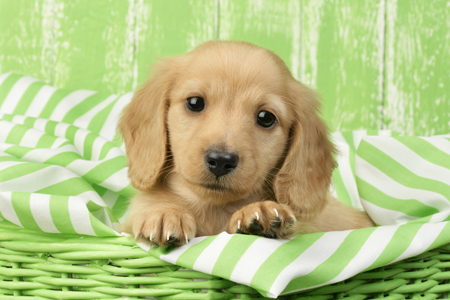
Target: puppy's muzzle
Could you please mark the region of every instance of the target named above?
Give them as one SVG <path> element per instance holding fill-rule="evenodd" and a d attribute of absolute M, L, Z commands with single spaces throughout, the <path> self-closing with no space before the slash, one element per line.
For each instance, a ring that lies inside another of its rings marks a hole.
<path fill-rule="evenodd" d="M 214 174 L 217 178 L 225 175 L 229 173 L 235 169 L 238 165 L 239 157 L 237 154 L 226 152 L 222 152 L 215 150 L 210 149 L 206 152 L 205 157 L 205 162 L 210 172 Z"/>

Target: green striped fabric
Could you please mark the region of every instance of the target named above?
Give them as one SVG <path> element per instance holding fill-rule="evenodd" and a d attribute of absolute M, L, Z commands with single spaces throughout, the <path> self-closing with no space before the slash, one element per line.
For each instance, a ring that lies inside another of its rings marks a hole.
<path fill-rule="evenodd" d="M 430 137 L 406 137 L 390 131 L 354 131 L 333 133 L 332 138 L 339 151 L 336 158 L 339 164 L 333 175 L 333 191 L 341 201 L 362 210 L 366 210 L 379 226 L 360 230 L 305 234 L 290 240 L 273 240 L 260 237 L 222 233 L 216 236 L 194 238 L 189 244 L 173 249 L 150 248 L 149 252 L 166 261 L 254 287 L 264 296 L 275 297 L 344 280 L 360 272 L 401 260 L 450 242 L 450 136 Z M 118 222 L 126 216 L 127 199 L 137 192 L 130 186 L 126 174 L 124 149 L 116 134 L 115 127 L 122 108 L 130 101 L 132 94 L 106 95 L 84 90 L 73 91 L 57 89 L 30 77 L 13 74 L 2 74 L 0 78 L 0 213 L 3 220 L 32 230 L 54 233 L 86 234 L 96 236 L 109 236 L 121 234 L 116 231 Z M 147 250 L 148 245 L 139 245 Z"/>
<path fill-rule="evenodd" d="M 34 230 L 55 233 L 74 233 L 98 236 L 107 236 L 116 235 L 117 222 L 125 213 L 128 198 L 135 193 L 127 178 L 125 167 L 126 159 L 119 139 L 115 138 L 115 127 L 122 108 L 130 101 L 132 94 L 118 95 L 106 95 L 84 90 L 73 91 L 57 89 L 30 77 L 7 73 L 0 76 L 0 213 L 3 218 L 15 224 Z"/>

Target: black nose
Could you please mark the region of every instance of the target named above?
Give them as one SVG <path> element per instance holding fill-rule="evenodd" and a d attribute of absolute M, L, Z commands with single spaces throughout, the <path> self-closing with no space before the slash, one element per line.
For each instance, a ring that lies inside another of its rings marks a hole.
<path fill-rule="evenodd" d="M 239 156 L 233 153 L 222 152 L 215 150 L 208 150 L 205 155 L 205 162 L 210 171 L 211 172 L 218 177 L 223 176 L 229 173 L 237 167 L 239 159 Z"/>

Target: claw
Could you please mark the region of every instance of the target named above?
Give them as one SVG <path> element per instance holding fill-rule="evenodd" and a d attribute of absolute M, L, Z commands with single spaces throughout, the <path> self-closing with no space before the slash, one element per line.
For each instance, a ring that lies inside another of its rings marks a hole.
<path fill-rule="evenodd" d="M 256 218 L 256 220 L 260 221 L 259 220 L 259 216 L 258 212 L 255 212 Z"/>
<path fill-rule="evenodd" d="M 241 220 L 238 220 L 237 223 L 237 229 L 240 230 L 240 228 Z"/>
<path fill-rule="evenodd" d="M 279 216 L 278 212 L 276 208 L 274 208 L 275 213 L 276 217 L 280 217 Z"/>
<path fill-rule="evenodd" d="M 168 232 L 166 241 L 169 241 L 170 239 L 170 232 Z"/>
<path fill-rule="evenodd" d="M 187 233 L 185 234 L 186 244 L 190 243 L 189 242 L 189 241 Z"/>

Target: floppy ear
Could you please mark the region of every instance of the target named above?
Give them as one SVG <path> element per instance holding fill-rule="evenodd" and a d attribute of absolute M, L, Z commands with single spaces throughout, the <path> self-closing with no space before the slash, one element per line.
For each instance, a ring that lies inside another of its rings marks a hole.
<path fill-rule="evenodd" d="M 289 85 L 289 95 L 290 107 L 293 107 L 295 119 L 290 129 L 290 133 L 288 147 L 284 163 L 274 180 L 274 191 L 279 202 L 289 205 L 297 213 L 303 218 L 307 220 L 312 218 L 322 210 L 326 202 L 329 187 L 333 168 L 336 166 L 333 157 L 334 147 L 328 138 L 328 129 L 326 125 L 319 116 L 320 103 L 316 94 L 311 90 L 300 83 L 293 80 Z"/>
<path fill-rule="evenodd" d="M 119 123 L 118 127 L 123 137 L 125 143 L 127 155 L 128 174 L 131 180 L 133 186 L 142 191 L 148 191 L 154 185 L 164 168 L 167 156 L 168 148 L 168 142 L 166 122 L 166 117 L 169 104 L 169 94 L 170 88 L 174 81 L 176 67 L 173 65 L 173 61 L 167 60 L 161 62 L 155 66 L 153 75 L 135 94 L 129 105 L 125 108 Z"/>

